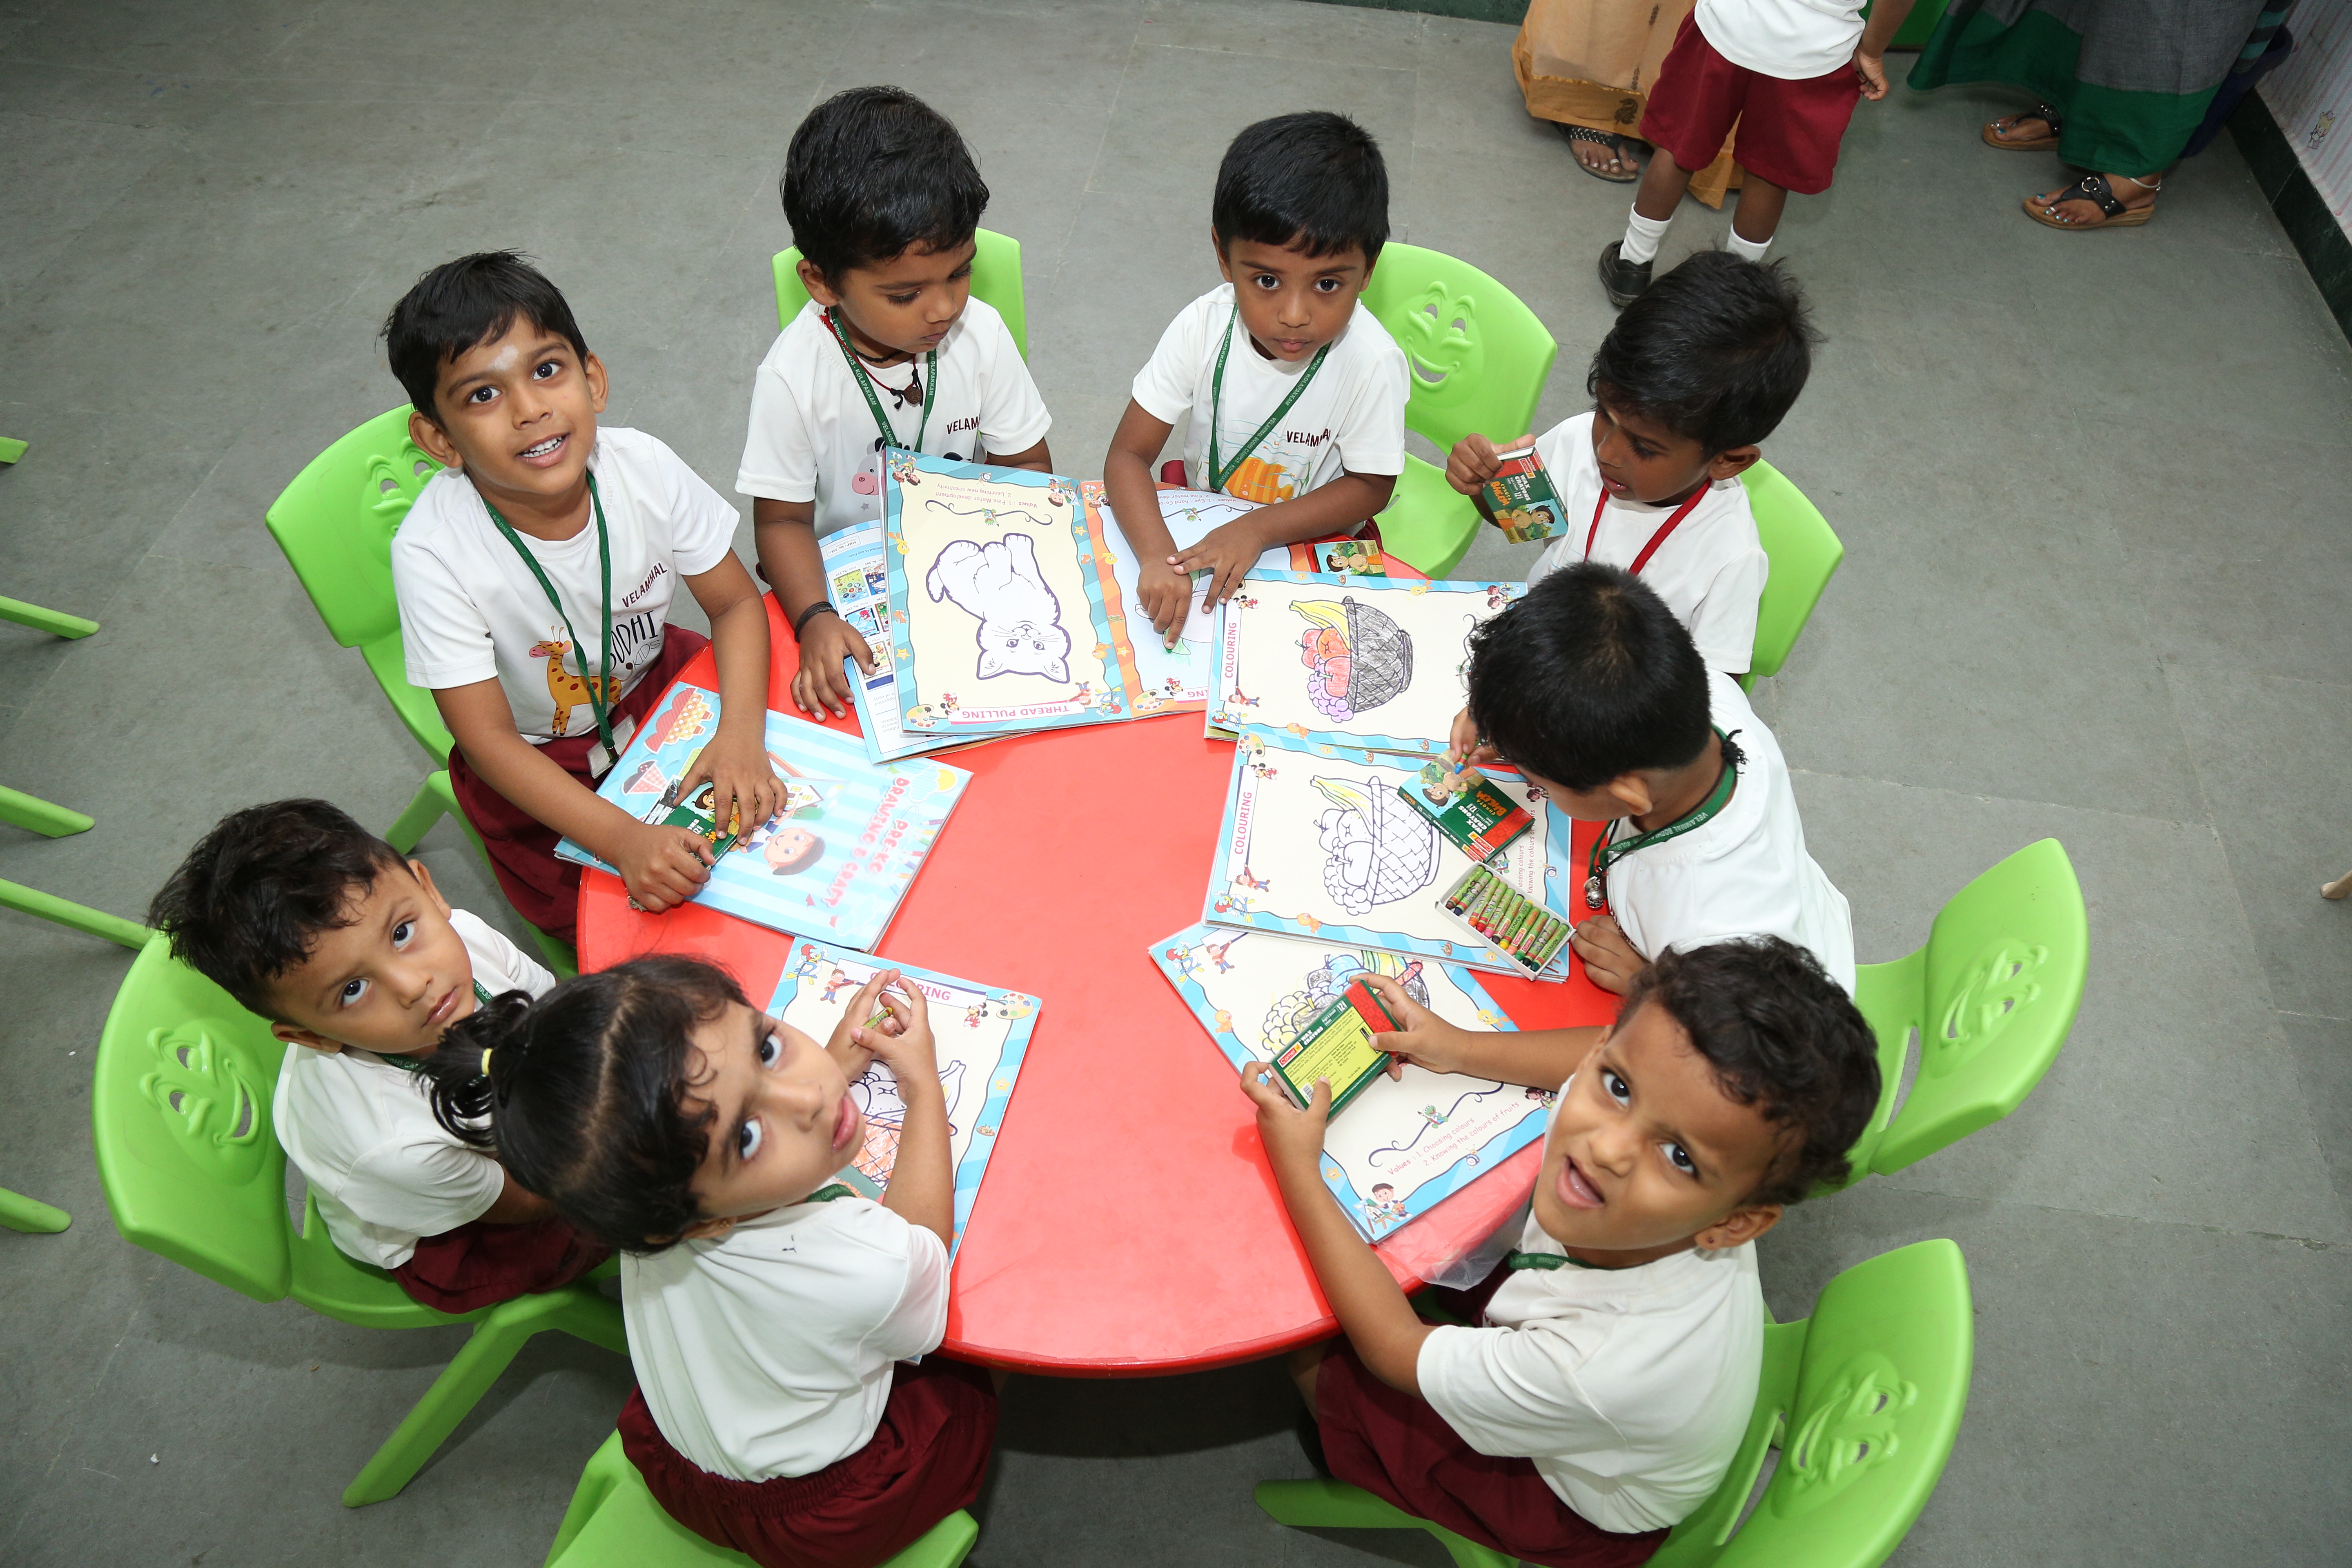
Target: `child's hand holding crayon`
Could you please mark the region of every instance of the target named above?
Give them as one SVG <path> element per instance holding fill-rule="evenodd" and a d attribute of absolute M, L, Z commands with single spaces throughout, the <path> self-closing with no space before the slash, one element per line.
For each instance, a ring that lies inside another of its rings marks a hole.
<path fill-rule="evenodd" d="M 891 989 L 899 986 L 903 976 L 894 968 L 877 973 L 854 994 L 824 1047 L 852 1080 L 861 1077 L 875 1057 L 874 1037 L 901 1033 L 905 1026 L 899 1011 L 892 1008 L 895 1000 L 902 1011 L 907 1006 L 902 995 Z"/>
<path fill-rule="evenodd" d="M 1497 477 L 1500 452 L 1514 451 L 1532 445 L 1533 435 L 1524 435 L 1500 447 L 1483 435 L 1472 434 L 1454 446 L 1448 457 L 1445 477 L 1450 486 L 1465 496 L 1475 497 L 1485 485 Z"/>
<path fill-rule="evenodd" d="M 1458 772 L 1466 767 L 1501 762 L 1505 760 L 1484 738 L 1466 706 L 1458 712 L 1452 723 L 1445 758 Z"/>
<path fill-rule="evenodd" d="M 1166 562 L 1140 561 L 1136 594 L 1150 616 L 1155 632 L 1162 637 L 1166 646 L 1172 648 L 1187 616 L 1193 590 L 1192 579 Z"/>
<path fill-rule="evenodd" d="M 1311 1102 L 1304 1109 L 1295 1106 L 1273 1079 L 1269 1064 L 1254 1060 L 1244 1065 L 1239 1086 L 1255 1106 L 1257 1127 L 1270 1163 L 1279 1171 L 1286 1163 L 1303 1163 L 1310 1172 L 1321 1154 L 1333 1091 L 1328 1080 L 1318 1079 L 1315 1084 Z"/>

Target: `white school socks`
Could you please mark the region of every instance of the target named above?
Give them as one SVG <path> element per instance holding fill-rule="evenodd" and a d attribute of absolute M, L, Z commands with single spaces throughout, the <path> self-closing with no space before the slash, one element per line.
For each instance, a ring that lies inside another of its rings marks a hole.
<path fill-rule="evenodd" d="M 1734 231 L 1727 237 L 1727 248 L 1734 254 L 1751 262 L 1761 263 L 1772 242 L 1771 237 L 1751 242 Z"/>
<path fill-rule="evenodd" d="M 1635 209 L 1630 213 L 1628 228 L 1620 247 L 1620 259 L 1630 264 L 1640 264 L 1654 260 L 1673 219 L 1652 220 L 1643 216 Z"/>

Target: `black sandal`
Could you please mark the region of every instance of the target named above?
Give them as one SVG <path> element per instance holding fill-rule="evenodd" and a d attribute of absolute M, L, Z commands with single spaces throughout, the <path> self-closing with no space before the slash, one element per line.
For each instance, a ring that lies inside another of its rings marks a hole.
<path fill-rule="evenodd" d="M 2022 204 L 2028 216 L 2044 226 L 2069 231 L 2084 231 L 2112 226 L 2135 226 L 2147 224 L 2153 216 L 2153 204 L 2131 209 L 2116 197 L 2107 178 L 2102 172 L 2085 175 L 2057 196 L 2045 202 L 2040 195 L 2028 195 Z M 2097 223 L 2073 223 L 2058 217 L 2056 209 L 2066 201 L 2087 200 L 2101 209 L 2104 216 Z M 2124 177 L 2145 188 L 2161 192 L 2161 180 L 2152 185 L 2129 175 Z"/>
<path fill-rule="evenodd" d="M 1626 151 L 1626 138 L 1615 133 L 1597 132 L 1584 126 L 1554 122 L 1557 130 L 1570 142 L 1583 142 L 1601 146 L 1621 162 L 1630 162 Z M 1634 183 L 1642 177 L 1638 167 L 1624 174 L 1612 174 L 1591 167 L 1579 157 L 1578 166 L 1591 176 L 1608 183 Z"/>
<path fill-rule="evenodd" d="M 1981 127 L 1980 137 L 1987 144 L 1999 149 L 2029 152 L 2053 149 L 2059 145 L 2063 128 L 2060 114 L 2049 104 L 2037 104 L 2033 109 L 2004 116 Z M 1996 134 L 1996 127 L 2002 119 L 2013 125 L 2023 119 L 2041 119 L 2049 126 L 2048 135 L 2028 141 L 2005 139 Z"/>

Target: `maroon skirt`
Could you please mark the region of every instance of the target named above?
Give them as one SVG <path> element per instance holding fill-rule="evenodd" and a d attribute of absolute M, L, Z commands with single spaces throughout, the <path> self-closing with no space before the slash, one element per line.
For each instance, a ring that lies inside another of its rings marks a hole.
<path fill-rule="evenodd" d="M 1425 1400 L 1396 1391 L 1365 1368 L 1351 1347 L 1343 1343 L 1320 1364 L 1316 1389 L 1317 1415 L 1323 1451 L 1333 1475 L 1414 1515 L 1490 1548 L 1551 1568 L 1635 1568 L 1648 1560 L 1670 1532 L 1663 1530 L 1635 1535 L 1605 1531 L 1576 1513 L 1549 1489 L 1528 1458 L 1487 1457 L 1474 1450 Z"/>
<path fill-rule="evenodd" d="M 453 747 L 447 759 L 452 788 L 462 811 L 479 837 L 500 887 L 513 907 L 536 927 L 568 945 L 575 946 L 576 910 L 582 867 L 554 857 L 561 836 L 509 800 L 473 771 L 460 748 Z M 660 655 L 611 715 L 614 722 L 625 717 L 640 721 L 685 665 L 709 644 L 708 638 L 689 628 L 668 626 Z M 537 749 L 587 788 L 596 787 L 588 767 L 589 750 L 599 739 L 592 724 L 588 733 L 555 738 Z"/>
<path fill-rule="evenodd" d="M 572 1282 L 612 1255 L 610 1247 L 578 1232 L 558 1216 L 521 1225 L 497 1225 L 478 1220 L 419 1241 L 411 1258 L 391 1272 L 408 1295 L 420 1303 L 445 1313 L 463 1314 L 527 1294 L 551 1290 Z"/>
<path fill-rule="evenodd" d="M 876 1568 L 919 1539 L 947 1516 L 976 1500 L 987 1468 L 998 1416 L 998 1399 L 984 1370 L 933 1356 L 917 1366 L 897 1365 L 887 1409 L 870 1441 L 862 1449 L 809 1476 L 750 1482 L 712 1475 L 681 1456 L 660 1433 L 639 1390 L 634 1388 L 617 1422 L 626 1455 L 666 1510 L 678 1521 L 712 1542 L 745 1553 L 765 1568 Z"/>

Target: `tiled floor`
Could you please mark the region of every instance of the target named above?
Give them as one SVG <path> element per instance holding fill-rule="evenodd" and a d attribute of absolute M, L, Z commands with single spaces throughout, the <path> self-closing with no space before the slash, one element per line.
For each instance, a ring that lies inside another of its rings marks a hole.
<path fill-rule="evenodd" d="M 2048 834 L 2068 846 L 2093 908 L 2093 981 L 2067 1053 L 2018 1115 L 1913 1169 L 1793 1216 L 1762 1248 L 1775 1309 L 1794 1316 L 1840 1266 L 1927 1235 L 1966 1248 L 1979 1307 L 1975 1394 L 1950 1469 L 1897 1560 L 1907 1564 L 2341 1562 L 2352 1516 L 2342 1458 L 2352 1447 L 2352 910 L 2315 897 L 2352 859 L 2344 782 L 2352 754 L 2352 398 L 2346 347 L 2226 138 L 2174 179 L 2150 227 L 2066 237 L 2027 224 L 2014 201 L 2055 165 L 1983 149 L 1973 126 L 2000 95 L 1959 89 L 1862 108 L 1833 193 L 1793 203 L 1781 243 L 1829 333 L 1811 389 L 1769 452 L 1827 511 L 1851 552 L 1788 671 L 1761 693 L 1799 776 L 1814 851 L 1852 898 L 1865 961 L 1908 952 L 1948 893 L 2010 849 Z M 1564 344 L 1544 418 L 1579 406 L 1580 363 L 1610 320 L 1590 265 L 1626 207 L 1518 108 L 1504 27 L 1284 0 L 756 0 L 192 4 L 0 0 L 0 430 L 34 447 L 0 481 L 0 591 L 100 617 L 102 633 L 69 646 L 0 625 L 0 779 L 96 814 L 94 832 L 54 843 L 0 829 L 0 875 L 133 915 L 193 836 L 232 805 L 312 792 L 388 823 L 422 770 L 355 656 L 331 645 L 259 522 L 268 501 L 317 448 L 399 399 L 373 334 L 405 282 L 458 250 L 519 244 L 544 260 L 614 373 L 614 420 L 655 429 L 723 487 L 739 454 L 751 371 L 773 331 L 766 258 L 787 241 L 773 187 L 789 130 L 821 92 L 880 79 L 923 92 L 963 126 L 996 193 L 987 222 L 1024 241 L 1034 360 L 1065 471 L 1093 475 L 1132 375 L 1173 310 L 1211 283 L 1206 198 L 1223 144 L 1248 119 L 1310 105 L 1356 113 L 1389 150 L 1398 237 L 1465 255 L 1514 287 Z M 0 1237 L 0 1561 L 15 1563 L 504 1563 L 536 1561 L 627 1383 L 617 1360 L 578 1345 L 535 1345 L 403 1498 L 352 1514 L 335 1495 L 451 1351 L 447 1334 L 374 1334 L 241 1298 L 118 1240 L 94 1183 L 84 1120 L 89 1051 L 126 955 L 50 926 L 0 914 L 0 1181 L 79 1215 L 62 1237 Z M 1250 1482 L 1300 1471 L 1283 1381 L 1262 1367 L 1149 1384 L 1014 1382 L 975 1563 L 1065 1565 L 1439 1561 L 1421 1537 L 1299 1535 L 1256 1514 Z M 496 910 L 497 894 L 446 826 L 426 856 L 462 904 Z M 1686 206 L 1667 257 L 1717 241 L 1725 217 Z M 1512 572 L 1517 552 L 1486 544 L 1465 574 Z"/>

